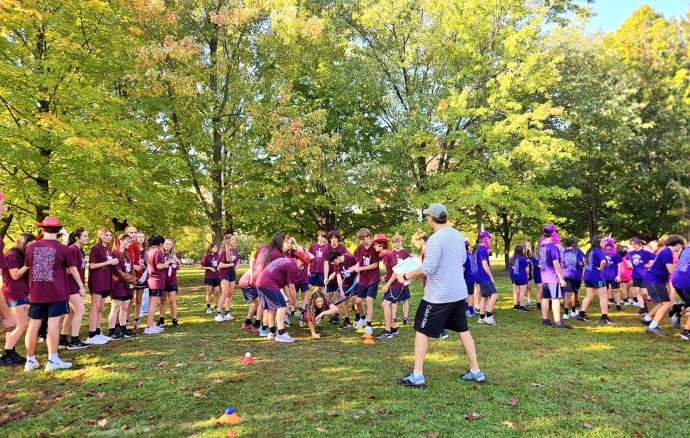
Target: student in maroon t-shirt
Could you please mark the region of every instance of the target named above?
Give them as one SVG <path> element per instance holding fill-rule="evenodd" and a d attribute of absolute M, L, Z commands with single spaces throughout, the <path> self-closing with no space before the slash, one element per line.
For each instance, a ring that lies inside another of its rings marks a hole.
<path fill-rule="evenodd" d="M 325 283 L 325 277 L 324 275 L 327 270 L 328 262 L 329 243 L 326 238 L 326 232 L 320 229 L 317 233 L 317 242 L 311 244 L 308 251 L 313 257 L 309 270 L 308 284 L 314 287 L 315 291 L 324 291 Z"/>
<path fill-rule="evenodd" d="M 4 300 L 0 300 L 0 318 L 2 321 L 2 326 L 5 331 L 11 331 L 15 326 L 15 322 L 11 315 L 11 314 L 6 302 Z M 0 269 L 6 269 L 6 262 L 4 254 L 4 240 L 0 236 Z M 7 210 L 5 204 L 5 198 L 4 193 L 0 191 L 0 218 Z"/>
<path fill-rule="evenodd" d="M 0 359 L 0 365 L 20 365 L 26 362 L 25 358 L 16 353 L 15 346 L 28 326 L 29 320 L 26 314 L 26 307 L 28 303 L 29 288 L 28 267 L 24 266 L 25 255 L 27 246 L 37 239 L 30 233 L 23 233 L 16 239 L 14 247 L 5 254 L 6 267 L 2 269 L 2 276 L 3 284 L 2 289 L 3 297 L 2 301 L 6 302 L 16 323 L 15 329 L 6 335 L 4 351 Z"/>
<path fill-rule="evenodd" d="M 354 326 L 356 330 L 363 328 L 363 332 L 367 334 L 372 334 L 372 328 L 371 326 L 374 312 L 373 301 L 377 295 L 378 287 L 381 277 L 379 267 L 380 258 L 378 252 L 374 246 L 370 231 L 365 228 L 361 228 L 357 233 L 357 237 L 361 241 L 354 254 L 359 264 L 350 268 L 351 272 L 359 273 L 359 279 L 357 289 L 357 295 L 354 299 L 358 313 L 355 315 L 357 320 Z M 366 315 L 364 311 L 363 299 L 367 302 Z"/>
<path fill-rule="evenodd" d="M 339 326 L 342 328 L 349 328 L 352 326 L 349 318 L 349 304 L 348 300 L 356 294 L 356 286 L 355 281 L 356 275 L 350 272 L 349 268 L 357 264 L 355 257 L 346 251 L 342 253 L 338 250 L 331 248 L 329 252 L 329 262 L 334 280 L 338 286 L 333 295 L 332 302 L 338 302 L 342 296 L 343 300 L 340 305 L 344 314 L 344 318 L 343 323 Z"/>
<path fill-rule="evenodd" d="M 162 332 L 163 328 L 154 324 L 155 310 L 158 306 L 160 298 L 164 295 L 165 291 L 166 269 L 171 265 L 175 263 L 173 259 L 166 261 L 161 248 L 165 240 L 162 236 L 154 235 L 149 240 L 149 245 L 147 253 L 147 266 L 149 273 L 147 281 L 149 289 L 149 310 L 147 314 L 147 326 L 144 332 L 146 334 L 158 334 Z"/>
<path fill-rule="evenodd" d="M 127 310 L 134 294 L 134 285 L 137 283 L 132 261 L 127 250 L 132 244 L 132 240 L 130 236 L 126 234 L 118 236 L 112 256 L 119 261 L 113 268 L 113 286 L 111 296 L 111 309 L 108 318 L 109 336 L 114 340 L 119 340 L 128 337 L 133 337 L 134 333 L 126 329 L 128 315 Z"/>
<path fill-rule="evenodd" d="M 74 267 L 70 260 L 68 247 L 57 240 L 57 235 L 60 231 L 62 226 L 56 217 L 46 217 L 43 222 L 36 225 L 43 229 L 43 239 L 32 244 L 27 249 L 24 265 L 29 267 L 30 273 L 30 298 L 29 316 L 30 320 L 26 337 L 27 360 L 24 371 L 32 371 L 40 367 L 35 355 L 35 351 L 39 329 L 43 320 L 47 318 L 48 325 L 46 342 L 49 355 L 45 370 L 48 371 L 69 368 L 73 365 L 68 362 L 64 362 L 58 357 L 59 325 L 61 316 L 69 313 L 69 296 L 67 280 L 67 274 L 68 268 Z"/>
<path fill-rule="evenodd" d="M 181 263 L 174 248 L 174 244 L 172 239 L 165 239 L 162 250 L 165 260 L 173 263 L 166 268 L 165 287 L 165 294 L 160 301 L 160 317 L 157 325 L 161 327 L 165 326 L 166 301 L 170 302 L 172 322 L 173 327 L 178 328 L 176 294 L 178 291 L 177 272 Z"/>
<path fill-rule="evenodd" d="M 111 229 L 102 226 L 97 232 L 97 241 L 90 251 L 88 259 L 89 273 L 88 284 L 91 297 L 91 306 L 89 318 L 89 336 L 84 342 L 88 344 L 101 344 L 112 340 L 111 338 L 102 334 L 100 328 L 105 302 L 112 290 L 112 267 L 118 264 L 118 260 L 113 255 L 110 247 L 113 238 Z"/>
<path fill-rule="evenodd" d="M 218 322 L 225 321 L 230 321 L 236 319 L 231 315 L 232 300 L 236 279 L 236 268 L 239 262 L 238 254 L 235 248 L 236 238 L 235 234 L 226 234 L 223 239 L 223 243 L 219 255 L 219 274 L 221 281 L 221 293 L 220 297 L 216 303 L 215 309 L 217 314 L 214 320 Z M 222 307 L 225 303 L 226 313 L 224 317 L 222 314 Z"/>
<path fill-rule="evenodd" d="M 286 237 L 283 233 L 277 232 L 272 237 L 269 243 L 261 246 L 257 249 L 253 257 L 250 261 L 250 284 L 255 287 L 257 286 L 257 281 L 265 267 L 273 261 L 284 257 L 283 248 L 288 245 L 288 241 Z M 262 318 L 262 323 L 259 335 L 263 337 L 269 335 L 268 315 L 263 311 Z M 257 288 L 257 292 L 260 299 L 260 295 Z"/>
<path fill-rule="evenodd" d="M 70 313 L 64 317 L 59 344 L 70 350 L 75 350 L 89 347 L 91 345 L 81 342 L 79 337 L 79 333 L 81 325 L 85 312 L 84 297 L 85 299 L 85 271 L 86 265 L 85 256 L 83 248 L 88 241 L 89 234 L 82 226 L 71 233 L 68 240 L 69 258 L 74 268 L 68 275 L 68 284 Z M 71 340 L 67 339 L 71 334 Z"/>
<path fill-rule="evenodd" d="M 396 248 L 395 250 L 388 250 L 388 242 L 385 235 L 381 235 L 377 234 L 374 239 L 374 244 L 377 248 L 384 264 L 386 273 L 384 279 L 385 283 L 383 287 L 384 297 L 381 305 L 384 312 L 385 329 L 376 337 L 380 339 L 391 339 L 398 331 L 394 318 L 394 306 L 405 297 L 409 300 L 409 289 L 405 295 L 406 286 L 399 282 L 393 272 L 393 267 L 403 260 L 410 257 L 410 253 L 402 248 L 402 240 L 401 236 L 397 235 L 393 237 Z"/>
<path fill-rule="evenodd" d="M 141 310 L 143 298 L 143 295 L 147 288 L 146 279 L 148 274 L 145 256 L 146 236 L 144 232 L 138 231 L 131 247 L 136 247 L 139 255 L 138 259 L 131 259 L 139 261 L 134 265 L 137 279 L 137 285 L 135 285 L 134 308 L 135 306 L 134 323 L 134 328 L 135 330 L 140 328 L 139 320 L 141 316 Z M 130 300 L 130 305 L 128 311 L 128 316 L 131 312 L 132 303 Z M 136 270 L 136 265 L 140 266 L 140 271 Z"/>
<path fill-rule="evenodd" d="M 219 275 L 219 266 L 218 246 L 212 243 L 208 247 L 204 256 L 201 260 L 200 263 L 201 268 L 204 269 L 204 282 L 206 289 L 206 313 L 213 313 L 211 306 L 211 299 L 213 295 L 214 303 L 218 300 L 218 290 L 221 283 Z"/>

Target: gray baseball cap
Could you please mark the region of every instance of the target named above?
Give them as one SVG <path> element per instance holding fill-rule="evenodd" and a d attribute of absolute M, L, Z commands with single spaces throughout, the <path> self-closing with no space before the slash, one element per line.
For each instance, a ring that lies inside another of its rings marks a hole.
<path fill-rule="evenodd" d="M 430 215 L 435 218 L 440 218 L 441 213 L 446 213 L 447 216 L 447 211 L 446 207 L 442 204 L 438 203 L 432 203 L 428 208 L 423 210 L 422 213 L 424 215 Z"/>

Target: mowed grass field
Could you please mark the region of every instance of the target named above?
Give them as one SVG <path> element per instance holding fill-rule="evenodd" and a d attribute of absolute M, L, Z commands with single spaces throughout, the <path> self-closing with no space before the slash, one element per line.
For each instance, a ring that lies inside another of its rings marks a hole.
<path fill-rule="evenodd" d="M 396 338 L 365 345 L 358 334 L 323 323 L 317 329 L 324 337 L 313 341 L 307 328 L 293 327 L 287 331 L 298 340 L 292 344 L 280 344 L 239 329 L 247 309 L 240 292 L 234 298 L 235 321 L 218 323 L 205 313 L 201 270 L 185 267 L 179 275 L 182 292 L 178 295 L 180 327 L 154 336 L 143 335 L 79 351 L 61 351 L 61 358 L 74 362 L 73 369 L 49 374 L 41 371 L 25 374 L 21 368 L 0 367 L 0 436 L 154 436 L 158 437 L 289 436 L 399 436 L 404 437 L 467 436 L 687 436 L 687 391 L 690 384 L 689 345 L 677 339 L 667 320 L 661 325 L 673 334 L 667 337 L 649 337 L 629 306 L 610 314 L 616 325 L 601 326 L 596 322 L 571 322 L 576 328 L 571 331 L 542 327 L 537 309 L 525 314 L 513 311 L 510 285 L 506 276 L 498 274 L 499 301 L 496 313 L 497 326 L 478 325 L 475 319 L 469 323 L 477 345 L 480 364 L 489 381 L 481 386 L 458 379 L 468 364 L 455 335 L 445 340 L 431 340 L 425 368 L 426 389 L 398 387 L 395 380 L 412 370 L 414 330 L 408 326 Z M 214 421 L 227 406 L 234 406 L 244 421 L 236 426 L 217 426 Z M 421 296 L 421 284 L 415 281 L 412 288 L 411 317 Z M 382 315 L 379 298 L 375 315 L 375 334 L 380 331 Z M 248 351 L 257 358 L 253 365 L 242 365 L 240 359 Z M 39 344 L 37 354 L 42 366 L 46 360 L 45 344 Z M 588 313 L 597 316 L 596 304 Z M 24 355 L 23 343 L 17 350 Z"/>

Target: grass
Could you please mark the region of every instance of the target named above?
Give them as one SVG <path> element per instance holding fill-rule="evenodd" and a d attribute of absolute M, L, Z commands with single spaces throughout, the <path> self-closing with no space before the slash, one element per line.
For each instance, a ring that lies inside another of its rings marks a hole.
<path fill-rule="evenodd" d="M 42 432 L 62 436 L 196 436 L 203 437 L 240 436 L 456 436 L 687 436 L 685 419 L 688 383 L 687 359 L 690 348 L 675 337 L 653 338 L 646 335 L 630 308 L 610 315 L 616 324 L 612 326 L 575 322 L 572 332 L 542 328 L 536 311 L 525 314 L 513 313 L 509 282 L 503 276 L 497 283 L 501 294 L 496 317 L 498 325 L 491 327 L 469 323 L 477 344 L 480 364 L 490 381 L 483 385 L 464 383 L 457 378 L 468 366 L 454 335 L 446 340 L 431 340 L 425 370 L 427 389 L 401 388 L 394 382 L 412 369 L 413 329 L 405 326 L 397 338 L 364 345 L 359 335 L 324 324 L 318 327 L 324 338 L 312 341 L 307 329 L 290 328 L 289 332 L 299 340 L 285 346 L 239 330 L 247 306 L 236 294 L 234 311 L 237 321 L 216 323 L 204 311 L 200 271 L 193 267 L 180 272 L 179 316 L 181 328 L 167 328 L 163 335 L 124 340 L 75 352 L 61 352 L 62 357 L 75 363 L 74 369 L 48 375 L 42 371 L 25 375 L 20 368 L 1 368 L 0 427 L 3 436 L 36 436 Z M 220 427 L 214 422 L 226 406 L 234 406 L 243 419 L 241 425 Z M 239 359 L 249 350 L 257 359 L 253 365 L 243 366 Z M 421 295 L 419 283 L 413 286 L 412 316 Z M 40 345 L 37 353 L 42 365 L 46 359 L 45 345 Z M 376 321 L 383 316 L 378 307 Z"/>

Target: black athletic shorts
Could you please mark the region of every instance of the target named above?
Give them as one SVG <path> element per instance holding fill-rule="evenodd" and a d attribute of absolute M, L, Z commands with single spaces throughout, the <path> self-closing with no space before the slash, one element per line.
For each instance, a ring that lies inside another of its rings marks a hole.
<path fill-rule="evenodd" d="M 678 297 L 682 299 L 686 307 L 690 307 L 690 289 L 687 289 L 675 288 Z"/>
<path fill-rule="evenodd" d="M 466 315 L 466 299 L 449 303 L 437 304 L 429 303 L 422 299 L 415 315 L 414 329 L 418 332 L 430 337 L 439 338 L 442 330 L 446 329 L 457 332 L 464 332 L 468 331 Z"/>
<path fill-rule="evenodd" d="M 633 283 L 633 287 L 643 287 L 643 279 L 639 278 L 634 278 L 632 279 Z"/>
<path fill-rule="evenodd" d="M 565 285 L 564 292 L 569 293 L 579 293 L 582 284 L 582 280 L 577 280 L 573 279 L 565 278 Z"/>
<path fill-rule="evenodd" d="M 42 320 L 53 317 L 58 317 L 64 315 L 69 314 L 69 301 L 61 301 L 59 302 L 35 303 L 30 303 L 28 314 L 29 318 L 35 320 Z"/>

